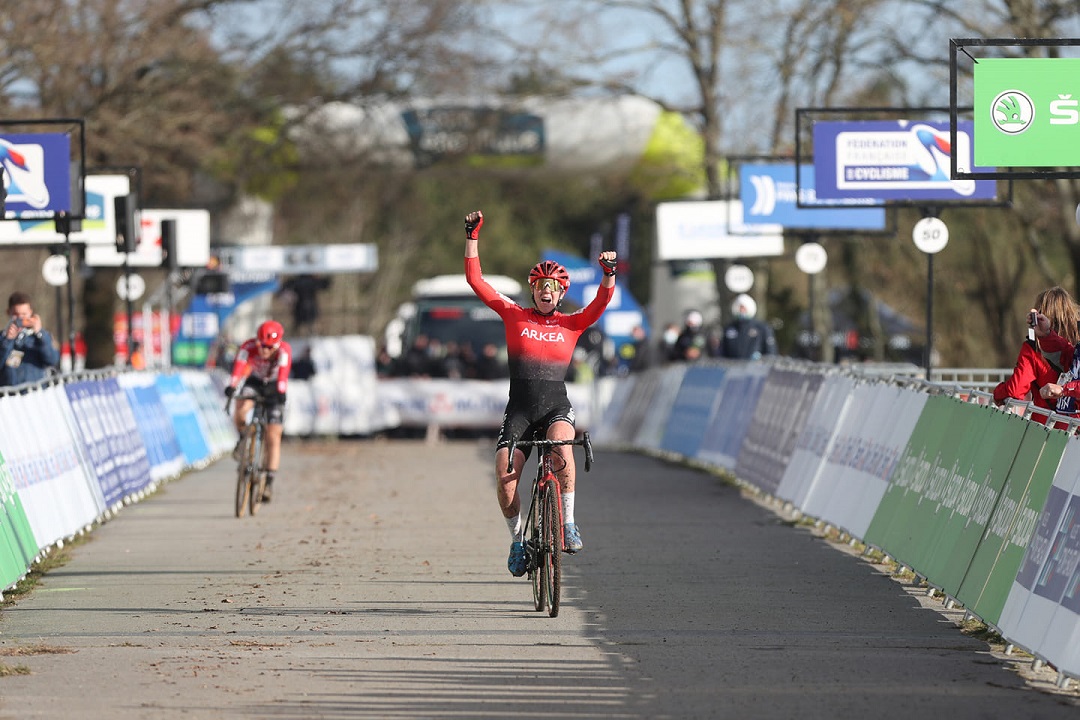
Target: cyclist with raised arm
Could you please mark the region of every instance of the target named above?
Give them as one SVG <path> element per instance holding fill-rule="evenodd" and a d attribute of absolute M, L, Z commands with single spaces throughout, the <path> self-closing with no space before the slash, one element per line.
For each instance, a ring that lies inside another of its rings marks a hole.
<path fill-rule="evenodd" d="M 267 400 L 267 415 L 268 421 L 266 429 L 267 473 L 262 502 L 267 503 L 271 501 L 272 485 L 279 463 L 287 385 L 292 363 L 292 350 L 288 342 L 284 341 L 284 330 L 281 324 L 269 319 L 258 327 L 256 336 L 244 342 L 239 348 L 235 357 L 229 383 L 224 392 L 228 398 L 233 398 L 241 381 L 244 380 L 244 386 L 236 400 L 233 419 L 241 438 L 233 452 L 234 459 L 239 459 L 240 448 L 248 414 L 252 409 L 256 395 Z"/>
<path fill-rule="evenodd" d="M 467 281 L 480 299 L 500 316 L 504 323 L 510 371 L 509 397 L 496 446 L 495 465 L 498 501 L 512 537 L 508 568 L 515 577 L 525 575 L 526 567 L 520 499 L 517 490 L 518 482 L 531 448 L 516 448 L 511 471 L 507 473 L 510 443 L 539 432 L 549 440 L 573 440 L 575 436 L 575 414 L 566 392 L 565 378 L 579 335 L 599 320 L 615 292 L 616 252 L 603 251 L 598 258 L 604 275 L 595 297 L 584 309 L 572 314 L 565 314 L 557 310 L 570 283 L 569 274 L 563 266 L 550 260 L 540 261 L 529 274 L 532 307 L 525 308 L 495 291 L 483 278 L 478 251 L 479 234 L 484 218 L 479 210 L 466 216 L 465 272 Z M 575 468 L 572 446 L 557 446 L 554 450 L 562 459 L 561 468 L 555 468 L 562 490 L 565 551 L 572 553 L 582 550 L 582 540 L 574 518 Z"/>

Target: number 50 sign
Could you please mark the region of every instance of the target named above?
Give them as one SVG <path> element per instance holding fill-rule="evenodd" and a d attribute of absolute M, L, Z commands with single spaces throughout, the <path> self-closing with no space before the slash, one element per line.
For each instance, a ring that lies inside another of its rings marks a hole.
<path fill-rule="evenodd" d="M 927 217 L 918 221 L 913 228 L 913 241 L 917 248 L 927 254 L 936 254 L 945 248 L 948 242 L 949 234 L 946 224 L 937 217 Z"/>

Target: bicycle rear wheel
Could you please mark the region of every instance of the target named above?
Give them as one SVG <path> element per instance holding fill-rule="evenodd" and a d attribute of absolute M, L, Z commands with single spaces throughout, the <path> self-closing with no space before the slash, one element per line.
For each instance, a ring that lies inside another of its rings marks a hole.
<path fill-rule="evenodd" d="M 244 516 L 249 501 L 251 485 L 250 476 L 254 468 L 253 456 L 254 452 L 254 437 L 250 428 L 245 430 L 242 442 L 241 458 L 238 462 L 237 479 L 235 495 L 235 515 L 238 519 Z"/>
<path fill-rule="evenodd" d="M 543 537 L 542 562 L 542 579 L 549 617 L 557 617 L 560 605 L 561 583 L 562 528 L 559 486 L 553 476 L 547 480 L 543 493 L 543 511 L 542 533 Z"/>

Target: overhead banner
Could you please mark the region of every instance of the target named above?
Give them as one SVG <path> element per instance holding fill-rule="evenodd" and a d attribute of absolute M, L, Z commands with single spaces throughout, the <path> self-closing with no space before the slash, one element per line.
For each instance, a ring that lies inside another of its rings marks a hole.
<path fill-rule="evenodd" d="M 77 205 L 73 205 L 72 162 L 69 136 L 64 133 L 35 133 L 31 134 L 0 134 L 0 162 L 3 166 L 7 194 L 4 219 L 52 218 L 60 211 L 77 216 L 82 214 L 81 197 Z"/>
<path fill-rule="evenodd" d="M 662 261 L 716 258 L 733 258 L 783 255 L 783 228 L 778 225 L 757 225 L 752 229 L 742 221 L 742 204 L 738 201 L 691 201 L 658 204 L 656 212 L 657 228 L 657 259 Z"/>
<path fill-rule="evenodd" d="M 800 179 L 796 177 L 796 167 L 793 163 L 743 164 L 740 168 L 740 195 L 744 210 L 744 221 L 746 225 L 779 224 L 788 229 L 844 230 L 880 231 L 886 229 L 886 213 L 883 207 L 863 207 L 843 201 L 822 202 L 816 207 L 798 207 L 818 204 L 812 170 L 803 166 Z"/>
<path fill-rule="evenodd" d="M 974 66 L 974 121 L 975 161 L 977 165 L 1007 167 L 1053 167 L 1080 166 L 1080 145 L 1076 141 L 1080 115 L 1080 94 L 1075 79 L 1080 70 L 1080 58 L 981 58 Z"/>
<path fill-rule="evenodd" d="M 972 122 L 958 122 L 956 148 L 951 147 L 949 122 L 897 120 L 890 121 L 816 122 L 813 128 L 814 152 L 814 172 L 817 199 L 875 199 L 885 201 L 927 201 L 995 200 L 997 193 L 996 180 L 950 180 L 952 152 L 956 152 L 958 170 L 972 173 Z"/>

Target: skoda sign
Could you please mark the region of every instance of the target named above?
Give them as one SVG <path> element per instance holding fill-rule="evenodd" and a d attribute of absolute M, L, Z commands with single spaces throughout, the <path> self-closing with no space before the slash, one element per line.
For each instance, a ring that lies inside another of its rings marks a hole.
<path fill-rule="evenodd" d="M 1080 88 L 1080 58 L 981 58 L 974 68 L 974 153 L 976 166 L 1017 167 L 1080 167 Z"/>

